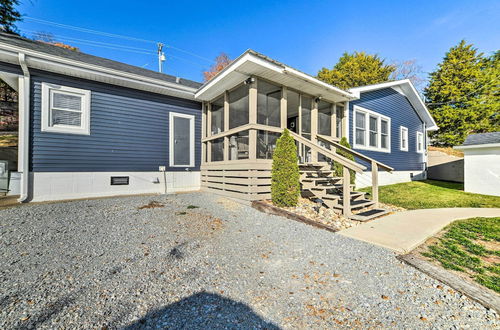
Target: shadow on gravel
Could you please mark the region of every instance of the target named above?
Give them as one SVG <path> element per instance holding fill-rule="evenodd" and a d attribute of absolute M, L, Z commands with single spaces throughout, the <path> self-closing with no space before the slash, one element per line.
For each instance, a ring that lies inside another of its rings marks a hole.
<path fill-rule="evenodd" d="M 281 329 L 277 326 L 264 320 L 258 315 L 248 306 L 242 303 L 212 293 L 200 292 L 182 300 L 155 311 L 148 313 L 145 317 L 134 323 L 126 327 L 127 330 L 134 329 L 152 328 L 185 329 L 205 329 L 246 328 Z"/>

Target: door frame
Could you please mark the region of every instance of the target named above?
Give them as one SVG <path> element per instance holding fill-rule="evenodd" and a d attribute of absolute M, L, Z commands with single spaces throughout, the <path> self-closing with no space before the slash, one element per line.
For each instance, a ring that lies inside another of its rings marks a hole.
<path fill-rule="evenodd" d="M 169 152 L 169 167 L 194 167 L 195 165 L 195 116 L 191 115 L 173 112 L 169 112 L 169 147 L 170 145 Z M 189 165 L 174 165 L 174 150 L 175 146 L 174 139 L 174 118 L 176 117 L 185 118 L 190 120 L 190 126 L 189 124 L 190 130 L 189 139 L 190 139 L 189 143 L 190 147 L 190 158 Z"/>

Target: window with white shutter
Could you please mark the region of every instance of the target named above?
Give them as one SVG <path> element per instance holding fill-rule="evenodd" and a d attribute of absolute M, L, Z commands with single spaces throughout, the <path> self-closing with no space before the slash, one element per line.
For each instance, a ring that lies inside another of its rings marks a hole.
<path fill-rule="evenodd" d="M 41 131 L 48 132 L 90 135 L 90 101 L 91 91 L 46 83 L 42 83 L 42 120 Z"/>

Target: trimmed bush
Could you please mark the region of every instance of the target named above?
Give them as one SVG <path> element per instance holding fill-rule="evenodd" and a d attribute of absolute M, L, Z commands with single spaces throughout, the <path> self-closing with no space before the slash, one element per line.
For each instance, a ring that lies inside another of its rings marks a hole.
<path fill-rule="evenodd" d="M 296 145 L 294 140 L 286 128 L 277 141 L 277 144 L 273 154 L 272 175 L 271 193 L 273 205 L 285 207 L 292 207 L 297 205 L 300 192 L 300 175 L 299 171 Z"/>
<path fill-rule="evenodd" d="M 336 162 L 334 162 L 333 167 L 334 175 L 338 177 L 342 177 L 343 175 L 343 167 L 340 163 Z M 336 149 L 338 155 L 343 156 L 343 157 L 353 161 L 355 160 L 353 155 L 343 150 L 339 149 Z M 351 149 L 351 147 L 349 143 L 346 138 L 347 137 L 342 137 L 339 143 L 344 146 L 350 149 Z M 353 184 L 355 183 L 355 171 L 353 170 L 349 170 L 350 174 L 350 183 Z"/>

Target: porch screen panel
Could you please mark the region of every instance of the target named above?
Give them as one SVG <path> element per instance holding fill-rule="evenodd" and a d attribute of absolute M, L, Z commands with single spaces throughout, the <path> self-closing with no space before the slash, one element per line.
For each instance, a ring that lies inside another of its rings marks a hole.
<path fill-rule="evenodd" d="M 259 130 L 257 136 L 258 139 L 257 144 L 257 158 L 262 159 L 272 159 L 273 153 L 276 147 L 277 140 L 281 135 L 278 133 L 263 131 Z"/>
<path fill-rule="evenodd" d="M 258 96 L 257 105 L 257 122 L 264 125 L 271 126 L 280 127 L 280 107 L 281 91 L 281 87 L 280 87 L 259 79 L 257 87 Z"/>
<path fill-rule="evenodd" d="M 307 96 L 302 96 L 301 99 L 301 105 L 302 121 L 302 125 L 301 129 L 302 135 L 310 139 L 311 127 L 311 114 L 312 102 L 312 98 L 311 98 Z"/>
<path fill-rule="evenodd" d="M 241 85 L 241 86 L 229 92 L 229 129 L 235 128 L 249 123 L 249 85 Z"/>
<path fill-rule="evenodd" d="M 211 161 L 222 161 L 223 159 L 223 148 L 224 140 L 223 138 L 219 138 L 211 141 Z"/>
<path fill-rule="evenodd" d="M 249 157 L 249 131 L 247 130 L 229 136 L 229 160 L 248 159 Z"/>
<path fill-rule="evenodd" d="M 288 129 L 296 133 L 300 133 L 298 131 L 298 111 L 300 102 L 300 98 L 299 94 L 291 90 L 287 90 L 287 122 L 288 120 L 287 127 Z"/>
<path fill-rule="evenodd" d="M 224 97 L 220 97 L 220 98 L 211 103 L 211 134 L 214 135 L 220 133 L 224 131 Z"/>
<path fill-rule="evenodd" d="M 342 136 L 342 120 L 344 113 L 344 107 L 340 105 L 336 105 L 336 136 L 337 138 L 341 138 Z"/>
<path fill-rule="evenodd" d="M 318 105 L 318 133 L 322 135 L 325 135 L 330 136 L 331 134 L 331 110 L 332 104 L 328 102 L 324 101 L 320 101 Z"/>

